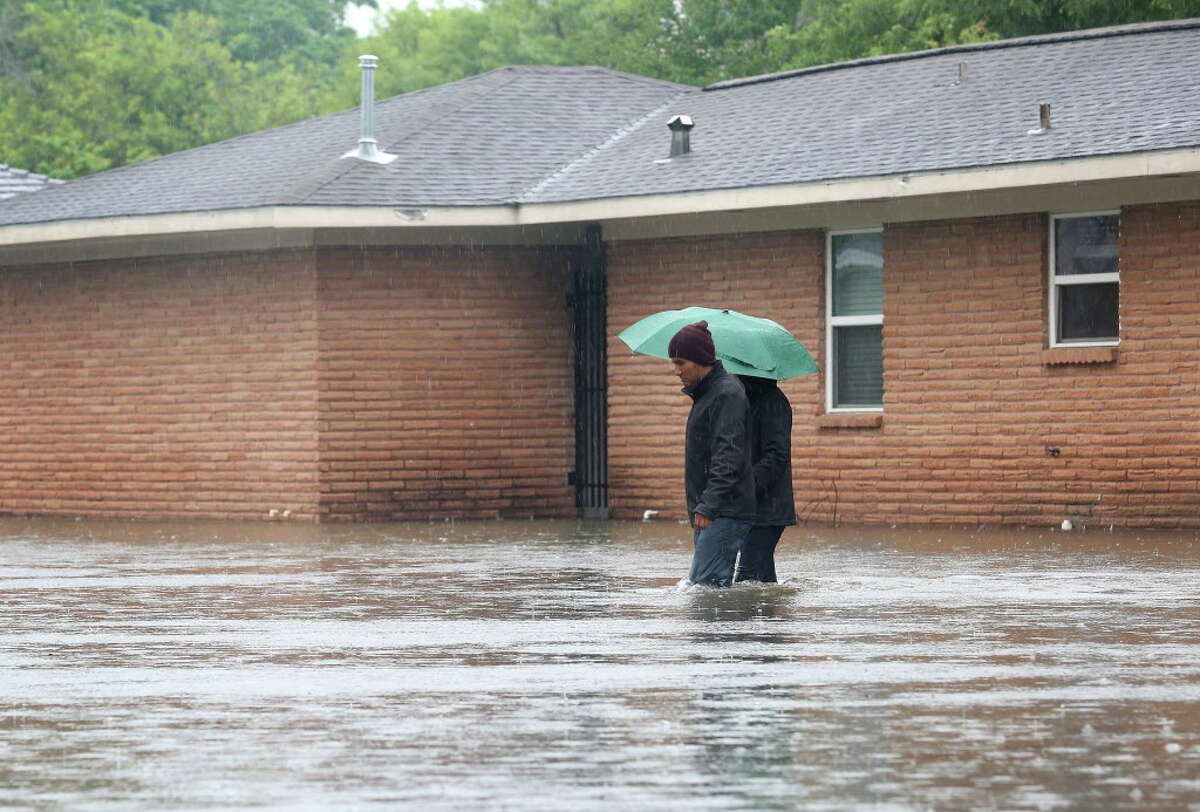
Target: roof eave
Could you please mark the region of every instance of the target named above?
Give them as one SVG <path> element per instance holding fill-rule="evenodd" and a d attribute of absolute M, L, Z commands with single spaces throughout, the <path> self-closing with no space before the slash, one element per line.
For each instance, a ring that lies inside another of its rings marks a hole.
<path fill-rule="evenodd" d="M 999 212 L 994 201 L 1006 196 L 1008 208 L 1052 211 L 1060 208 L 1045 199 L 1046 189 L 1063 189 L 1065 200 L 1078 196 L 1076 186 L 1108 183 L 1117 192 L 1139 182 L 1146 190 L 1140 194 L 1156 199 L 1195 199 L 1196 180 L 1200 175 L 1200 146 L 1183 149 L 840 180 L 571 201 L 477 206 L 282 206 L 73 220 L 0 226 L 0 262 L 21 246 L 62 244 L 93 240 L 153 238 L 241 232 L 297 234 L 303 232 L 330 234 L 342 229 L 382 231 L 399 237 L 406 231 L 481 229 L 495 231 L 593 222 L 632 223 L 673 217 L 809 209 L 815 211 L 840 206 L 860 207 L 863 223 L 973 216 Z M 962 208 L 963 196 L 979 201 L 976 212 Z M 947 206 L 913 206 L 913 202 L 947 201 Z M 822 225 L 804 217 L 804 226 Z M 827 222 L 825 227 L 842 227 L 839 222 Z"/>

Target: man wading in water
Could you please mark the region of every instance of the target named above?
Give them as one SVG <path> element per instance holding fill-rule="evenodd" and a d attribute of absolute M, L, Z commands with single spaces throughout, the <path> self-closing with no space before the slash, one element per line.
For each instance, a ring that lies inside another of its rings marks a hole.
<path fill-rule="evenodd" d="M 694 530 L 694 553 L 688 579 L 691 583 L 722 587 L 731 585 L 737 553 L 743 545 L 756 513 L 755 490 L 747 444 L 748 402 L 741 386 L 715 357 L 714 343 L 705 320 L 681 328 L 670 341 L 668 349 L 676 374 L 684 385 L 683 391 L 693 399 L 686 430 L 685 463 L 685 492 L 690 521 Z"/>

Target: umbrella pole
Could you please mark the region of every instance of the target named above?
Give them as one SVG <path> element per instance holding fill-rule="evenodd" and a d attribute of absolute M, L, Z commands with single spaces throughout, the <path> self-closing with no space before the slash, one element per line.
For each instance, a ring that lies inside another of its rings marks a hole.
<path fill-rule="evenodd" d="M 740 568 L 740 562 L 742 551 L 739 549 L 735 556 L 735 560 L 733 570 L 733 574 L 731 582 L 731 586 L 737 583 L 737 578 Z"/>

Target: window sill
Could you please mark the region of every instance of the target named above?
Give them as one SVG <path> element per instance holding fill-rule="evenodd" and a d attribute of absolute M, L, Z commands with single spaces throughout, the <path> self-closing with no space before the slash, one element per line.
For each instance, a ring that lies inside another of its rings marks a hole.
<path fill-rule="evenodd" d="M 880 428 L 883 423 L 883 415 L 879 413 L 827 413 L 817 417 L 816 424 L 818 428 Z"/>
<path fill-rule="evenodd" d="M 1041 361 L 1043 365 L 1090 364 L 1111 363 L 1117 360 L 1117 346 L 1112 346 L 1097 347 L 1059 348 L 1047 349 L 1042 352 Z"/>

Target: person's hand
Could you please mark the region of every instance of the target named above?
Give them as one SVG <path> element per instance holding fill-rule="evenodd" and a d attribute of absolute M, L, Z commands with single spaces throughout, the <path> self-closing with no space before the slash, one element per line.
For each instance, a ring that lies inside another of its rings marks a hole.
<path fill-rule="evenodd" d="M 697 529 L 704 529 L 708 527 L 712 524 L 712 519 L 700 513 L 696 513 L 694 516 L 694 527 Z"/>

